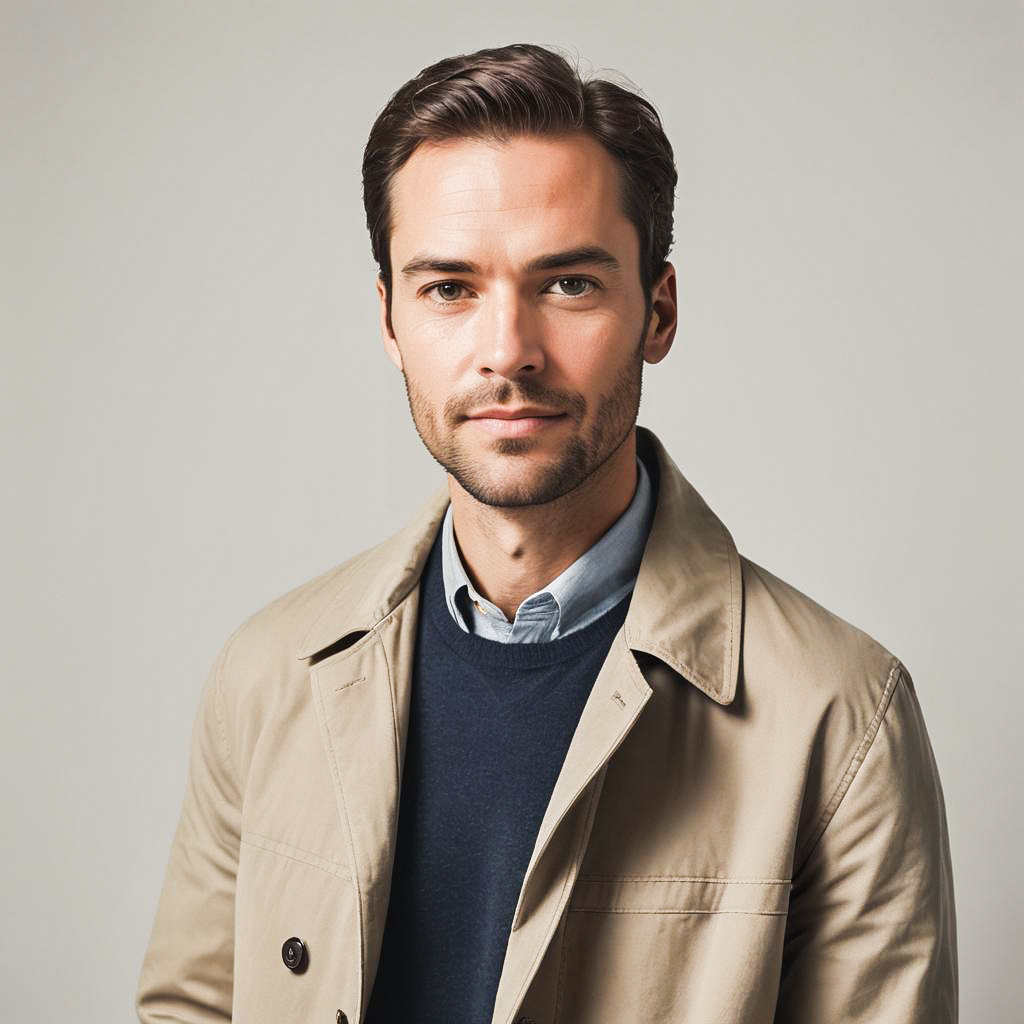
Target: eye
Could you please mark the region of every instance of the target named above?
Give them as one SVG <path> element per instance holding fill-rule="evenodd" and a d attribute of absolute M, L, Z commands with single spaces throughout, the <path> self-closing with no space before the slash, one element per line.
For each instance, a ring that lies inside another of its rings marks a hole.
<path fill-rule="evenodd" d="M 435 284 L 426 289 L 424 293 L 442 304 L 455 302 L 464 297 L 466 289 L 464 285 L 458 282 L 452 281 L 448 281 Z"/>
<path fill-rule="evenodd" d="M 562 277 L 555 280 L 550 287 L 558 287 L 558 293 L 569 297 L 581 297 L 588 294 L 597 287 L 593 281 L 582 277 Z"/>

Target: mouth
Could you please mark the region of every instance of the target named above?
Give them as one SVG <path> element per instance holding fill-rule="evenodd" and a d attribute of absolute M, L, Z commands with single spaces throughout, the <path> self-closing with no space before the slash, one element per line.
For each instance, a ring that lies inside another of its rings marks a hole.
<path fill-rule="evenodd" d="M 467 419 L 501 419 L 505 420 L 529 418 L 554 418 L 565 414 L 555 410 L 551 410 L 533 406 L 526 406 L 515 408 L 503 406 L 491 407 L 468 414 Z"/>
<path fill-rule="evenodd" d="M 511 408 L 505 407 L 496 407 L 475 412 L 465 417 L 467 422 L 492 435 L 502 437 L 524 437 L 550 430 L 556 425 L 569 419 L 566 413 L 532 407 Z"/>

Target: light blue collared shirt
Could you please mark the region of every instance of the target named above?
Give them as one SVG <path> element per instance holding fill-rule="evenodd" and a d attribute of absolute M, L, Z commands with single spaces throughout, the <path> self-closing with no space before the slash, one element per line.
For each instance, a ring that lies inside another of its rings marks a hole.
<path fill-rule="evenodd" d="M 543 589 L 527 597 L 520 605 L 511 624 L 500 609 L 477 592 L 467 575 L 455 540 L 452 507 L 448 507 L 442 526 L 442 564 L 446 602 L 453 617 L 463 630 L 499 642 L 547 642 L 581 629 L 594 621 L 624 598 L 635 584 L 654 509 L 651 482 L 642 461 L 637 458 L 637 485 L 632 501 L 625 511 L 598 541 Z"/>

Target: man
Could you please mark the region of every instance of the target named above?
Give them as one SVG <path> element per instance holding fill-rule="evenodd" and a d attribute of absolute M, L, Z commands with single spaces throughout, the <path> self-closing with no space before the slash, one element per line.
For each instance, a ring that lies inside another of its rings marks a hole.
<path fill-rule="evenodd" d="M 447 475 L 447 485 L 399 535 L 279 599 L 240 627 L 218 657 L 198 711 L 185 801 L 137 999 L 142 1021 L 460 1022 L 691 1022 L 695 1024 L 955 1021 L 957 992 L 953 891 L 941 787 L 912 681 L 900 662 L 871 639 L 738 554 L 727 531 L 687 482 L 653 434 L 636 426 L 643 364 L 662 361 L 676 334 L 676 281 L 670 264 L 674 163 L 657 115 L 647 101 L 607 81 L 582 82 L 562 57 L 537 46 L 512 46 L 439 62 L 398 91 L 375 123 L 364 157 L 364 189 L 387 354 L 404 376 L 415 427 Z"/>

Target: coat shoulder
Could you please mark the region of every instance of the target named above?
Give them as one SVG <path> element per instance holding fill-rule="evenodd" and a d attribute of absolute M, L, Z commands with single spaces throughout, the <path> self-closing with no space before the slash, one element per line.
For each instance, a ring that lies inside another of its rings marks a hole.
<path fill-rule="evenodd" d="M 781 699 L 829 704 L 838 700 L 873 709 L 902 666 L 898 658 L 869 634 L 847 621 L 790 584 L 749 559 L 741 556 L 744 598 L 743 652 L 742 667 L 746 685 L 761 689 L 769 686 Z"/>
<path fill-rule="evenodd" d="M 762 567 L 743 558 L 744 625 L 739 694 L 752 722 L 768 723 L 768 738 L 773 745 L 778 743 L 780 723 L 785 723 L 786 745 L 798 762 L 803 796 L 794 864 L 800 865 L 825 828 L 878 734 L 880 724 L 891 712 L 899 687 L 912 687 L 902 662 L 878 641 Z M 900 733 L 893 722 L 893 735 Z"/>
<path fill-rule="evenodd" d="M 310 693 L 310 665 L 379 626 L 414 589 L 448 502 L 446 489 L 434 494 L 410 523 L 390 537 L 351 556 L 343 562 L 275 598 L 245 619 L 223 645 L 213 673 L 225 731 L 256 737 L 269 722 L 285 720 L 291 710 L 303 709 Z"/>
<path fill-rule="evenodd" d="M 278 596 L 248 616 L 233 632 L 223 646 L 220 656 L 220 673 L 224 686 L 235 700 L 258 701 L 262 695 L 297 680 L 304 687 L 308 676 L 308 662 L 300 658 L 300 651 L 312 627 L 356 586 L 362 570 L 382 545 L 376 545 L 354 555 L 343 562 Z"/>
<path fill-rule="evenodd" d="M 268 641 L 288 649 L 292 657 L 296 656 L 311 626 L 348 591 L 361 569 L 383 545 L 379 544 L 355 554 L 332 568 L 278 596 L 250 615 L 240 626 L 240 630 L 245 632 L 251 641 Z"/>
<path fill-rule="evenodd" d="M 213 708 L 225 751 L 239 780 L 247 780 L 255 752 L 262 742 L 275 743 L 273 739 L 310 715 L 310 661 L 299 655 L 311 628 L 355 586 L 367 559 L 372 559 L 376 546 L 356 555 L 277 597 L 247 617 L 224 642 L 214 665 L 203 704 Z"/>

